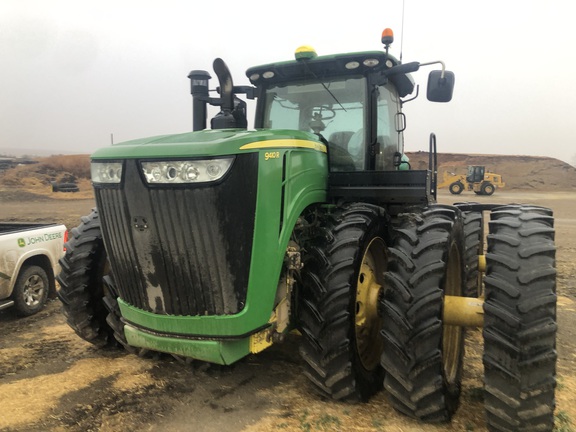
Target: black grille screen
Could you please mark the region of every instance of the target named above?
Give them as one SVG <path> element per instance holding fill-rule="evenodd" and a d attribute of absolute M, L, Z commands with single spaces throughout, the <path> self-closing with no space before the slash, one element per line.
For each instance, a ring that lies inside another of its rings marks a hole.
<path fill-rule="evenodd" d="M 223 182 L 206 186 L 166 187 L 148 187 L 140 175 L 138 161 L 126 161 L 123 188 L 96 188 L 97 205 L 100 213 L 105 242 L 120 297 L 133 306 L 155 313 L 178 315 L 221 315 L 238 313 L 245 305 L 253 237 L 257 179 L 257 154 L 238 155 Z"/>

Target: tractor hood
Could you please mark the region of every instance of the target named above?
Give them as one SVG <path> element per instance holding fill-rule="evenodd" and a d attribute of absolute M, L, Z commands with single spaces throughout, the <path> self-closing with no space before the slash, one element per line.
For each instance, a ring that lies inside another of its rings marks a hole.
<path fill-rule="evenodd" d="M 312 148 L 325 151 L 325 147 L 315 134 L 294 130 L 248 130 L 229 129 L 227 130 L 207 130 L 169 135 L 163 135 L 117 143 L 109 147 L 100 149 L 91 155 L 92 159 L 102 159 L 107 160 L 116 159 L 153 158 L 207 157 L 243 153 L 265 148 L 302 147 Z"/>

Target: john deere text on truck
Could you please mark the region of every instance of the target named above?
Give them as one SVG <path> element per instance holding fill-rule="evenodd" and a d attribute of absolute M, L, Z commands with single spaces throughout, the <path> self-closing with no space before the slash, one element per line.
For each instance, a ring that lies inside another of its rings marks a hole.
<path fill-rule="evenodd" d="M 428 169 L 413 171 L 403 154 L 405 121 L 402 107 L 416 87 L 410 74 L 428 65 L 441 65 L 428 75 L 427 98 L 438 103 L 451 101 L 455 78 L 440 61 L 401 63 L 388 52 L 394 36 L 388 28 L 381 34 L 384 50 L 318 56 L 309 46 L 300 47 L 292 60 L 252 67 L 245 72 L 251 85 L 235 86 L 225 62 L 218 58 L 212 65 L 219 82 L 218 95 L 209 95 L 210 73 L 198 69 L 190 73 L 193 102 L 193 132 L 133 140 L 100 149 L 90 157 L 97 208 L 73 231 L 58 279 L 67 322 L 81 337 L 100 347 L 121 345 L 131 352 L 153 350 L 224 365 L 228 365 L 281 341 L 294 329 L 301 333 L 299 350 L 313 388 L 335 400 L 364 401 L 384 386 L 393 406 L 408 416 L 431 422 L 448 421 L 458 406 L 462 377 L 465 327 L 483 325 L 486 417 L 490 430 L 553 430 L 555 377 L 556 287 L 553 217 L 550 209 L 528 205 L 436 204 L 436 137 L 430 134 Z M 246 103 L 240 96 L 256 100 L 254 129 L 247 129 Z M 207 105 L 221 107 L 207 130 Z M 483 215 L 491 217 L 484 255 Z"/>

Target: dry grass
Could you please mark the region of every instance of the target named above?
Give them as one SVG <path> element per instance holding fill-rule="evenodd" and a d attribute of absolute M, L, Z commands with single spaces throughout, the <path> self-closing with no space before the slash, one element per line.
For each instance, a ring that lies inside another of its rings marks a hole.
<path fill-rule="evenodd" d="M 93 194 L 90 178 L 90 160 L 89 155 L 56 155 L 48 157 L 36 159 L 37 163 L 33 164 L 20 165 L 0 173 L 0 190 L 23 191 L 39 195 L 62 199 L 91 198 Z M 79 193 L 52 193 L 52 182 L 61 183 L 76 183 L 79 187 Z"/>
<path fill-rule="evenodd" d="M 90 162 L 89 155 L 59 155 L 36 159 L 37 163 L 31 164 L 19 165 L 0 174 L 0 184 L 8 186 L 37 186 L 42 184 L 49 185 L 54 181 L 59 182 L 73 182 L 82 179 L 90 179 Z"/>
<path fill-rule="evenodd" d="M 40 168 L 49 171 L 64 172 L 69 173 L 79 179 L 90 179 L 90 159 L 89 155 L 55 155 L 40 160 Z"/>

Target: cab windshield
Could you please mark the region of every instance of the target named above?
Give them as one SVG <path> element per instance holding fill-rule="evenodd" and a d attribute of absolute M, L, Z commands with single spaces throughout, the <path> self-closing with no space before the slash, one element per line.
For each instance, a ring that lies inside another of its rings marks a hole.
<path fill-rule="evenodd" d="M 366 77 L 348 77 L 331 81 L 320 82 L 307 80 L 306 82 L 272 86 L 266 90 L 263 124 L 263 128 L 284 129 L 294 129 L 318 134 L 328 141 L 331 171 L 356 171 L 368 169 L 367 152 L 367 144 L 370 140 L 367 123 L 370 100 L 367 94 Z M 399 109 L 398 102 L 391 97 L 389 89 L 380 89 L 377 104 L 378 140 L 381 146 L 392 146 L 394 151 L 398 150 L 398 135 L 394 127 L 394 117 Z M 376 159 L 376 169 L 383 169 L 383 164 L 378 162 L 378 153 Z M 386 137 L 379 136 L 386 133 Z"/>

